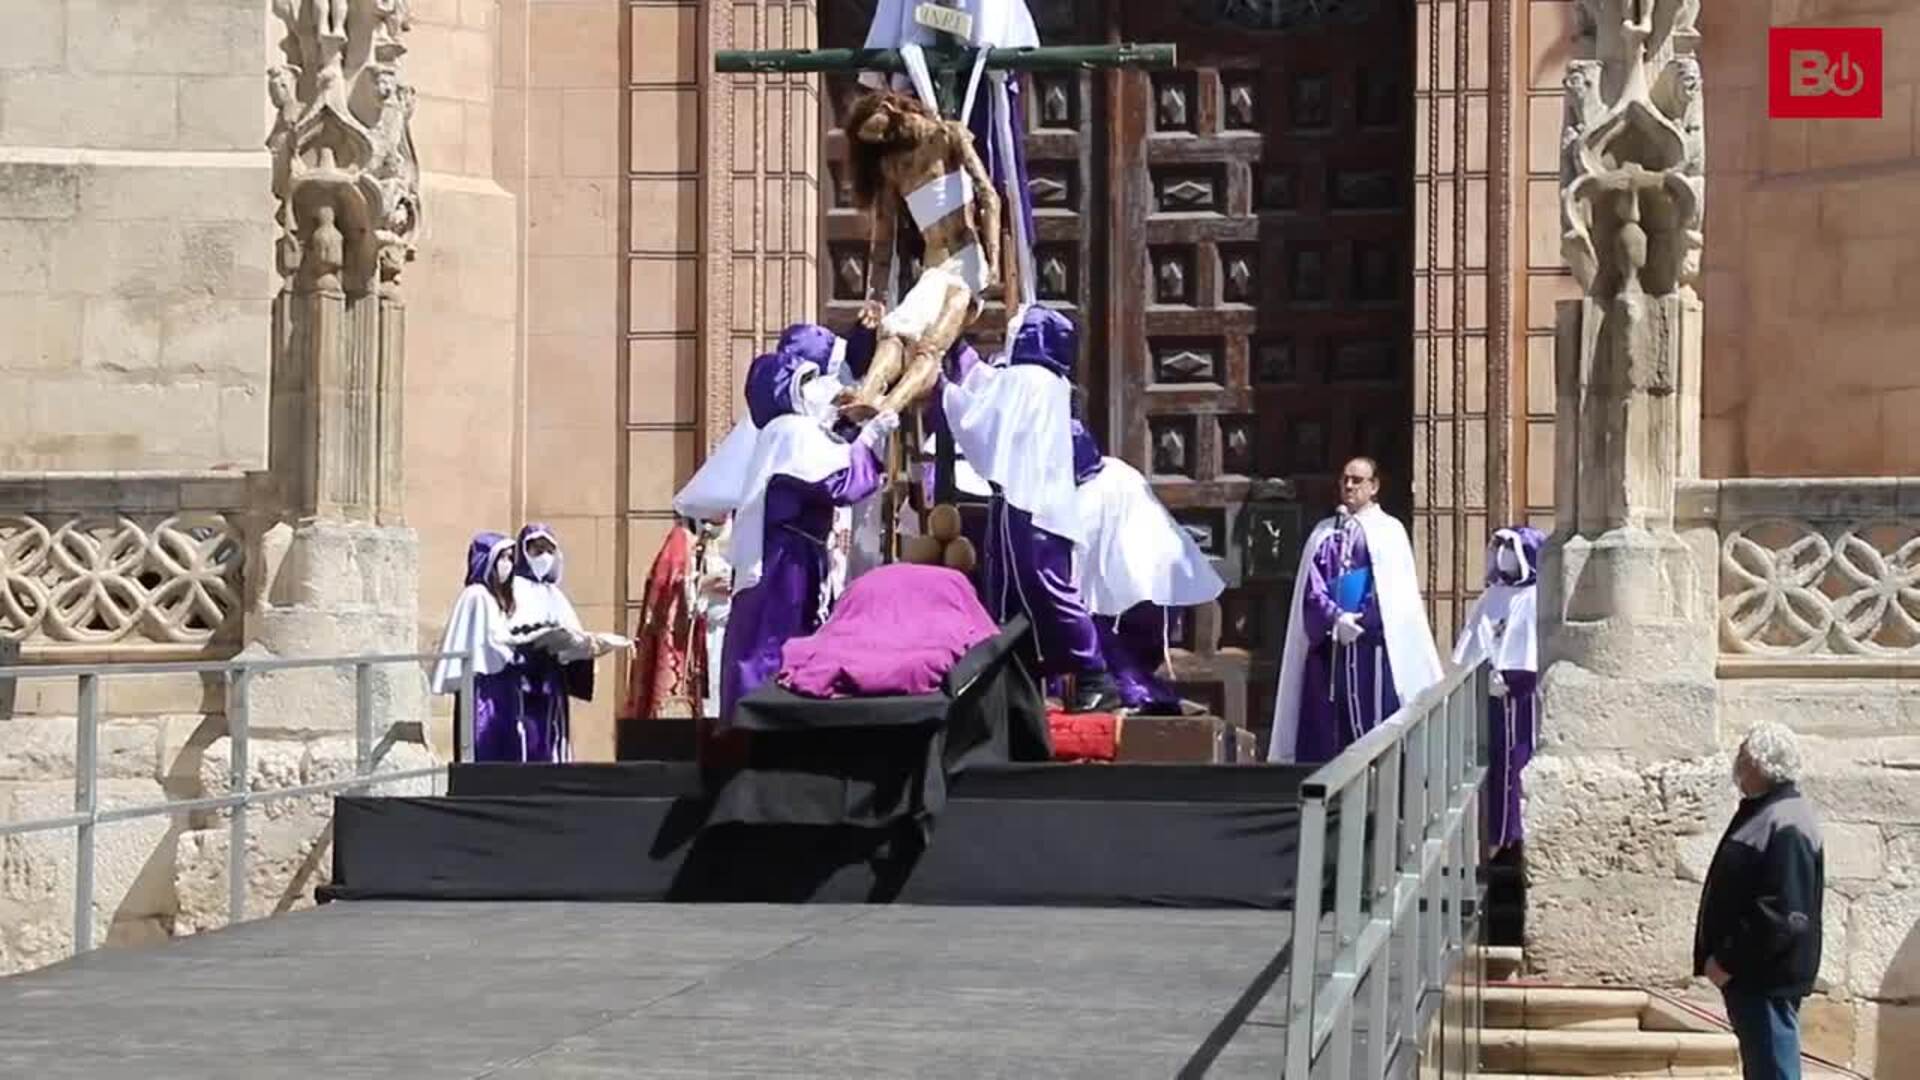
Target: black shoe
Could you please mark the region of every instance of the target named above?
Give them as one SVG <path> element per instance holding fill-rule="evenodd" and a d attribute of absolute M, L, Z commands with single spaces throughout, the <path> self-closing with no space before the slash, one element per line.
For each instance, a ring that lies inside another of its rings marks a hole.
<path fill-rule="evenodd" d="M 1073 713 L 1104 713 L 1113 711 L 1122 703 L 1117 688 L 1110 676 L 1103 673 L 1097 676 L 1077 680 L 1072 705 L 1069 711 Z"/>

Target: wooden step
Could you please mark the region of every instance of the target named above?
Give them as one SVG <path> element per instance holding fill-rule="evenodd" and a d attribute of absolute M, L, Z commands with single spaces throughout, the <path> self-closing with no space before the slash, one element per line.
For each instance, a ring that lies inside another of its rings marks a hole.
<path fill-rule="evenodd" d="M 1737 1043 L 1732 1034 L 1694 1032 L 1594 1031 L 1492 1029 L 1482 1032 L 1482 1064 L 1486 1071 L 1537 1075 L 1576 1076 L 1657 1075 L 1674 1070 L 1727 1069 L 1739 1066 Z"/>
<path fill-rule="evenodd" d="M 1234 727 L 1221 718 L 1213 716 L 1163 716 L 1129 715 L 1123 719 L 1116 761 L 1125 764 L 1224 763 L 1250 763 L 1253 757 L 1254 737 L 1252 732 Z"/>
<path fill-rule="evenodd" d="M 1642 990 L 1511 985 L 1489 985 L 1481 992 L 1486 1025 L 1492 1028 L 1544 1030 L 1640 1030 L 1642 1017 L 1651 996 Z"/>

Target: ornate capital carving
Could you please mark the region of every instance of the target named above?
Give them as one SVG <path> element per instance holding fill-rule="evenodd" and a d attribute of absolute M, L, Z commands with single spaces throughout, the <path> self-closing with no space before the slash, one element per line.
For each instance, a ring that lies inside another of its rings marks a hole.
<path fill-rule="evenodd" d="M 1580 56 L 1567 66 L 1561 160 L 1563 255 L 1588 295 L 1597 299 L 1691 291 L 1699 276 L 1704 203 L 1703 90 L 1695 24 L 1700 0 L 1580 0 Z"/>
<path fill-rule="evenodd" d="M 402 80 L 398 63 L 407 50 L 400 37 L 410 26 L 410 0 L 272 0 L 272 9 L 287 31 L 279 45 L 286 61 L 268 70 L 268 93 L 277 114 L 267 144 L 273 155 L 273 186 L 278 201 L 278 269 L 295 291 L 358 295 L 370 292 L 395 295 L 402 266 L 413 258 L 420 221 L 419 166 L 408 130 L 415 94 Z"/>

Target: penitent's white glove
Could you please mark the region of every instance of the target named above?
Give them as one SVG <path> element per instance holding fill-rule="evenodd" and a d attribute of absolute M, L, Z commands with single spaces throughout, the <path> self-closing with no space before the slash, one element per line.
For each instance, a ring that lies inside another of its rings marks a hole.
<path fill-rule="evenodd" d="M 1333 634 L 1337 642 L 1342 645 L 1350 645 L 1361 637 L 1363 633 L 1358 614 L 1349 612 L 1340 615 L 1336 620 L 1332 629 Z"/>
<path fill-rule="evenodd" d="M 890 411 L 883 411 L 872 417 L 860 431 L 856 439 L 856 443 L 869 449 L 877 454 L 885 447 L 887 440 L 898 428 L 900 419 L 897 413 Z"/>
<path fill-rule="evenodd" d="M 1499 671 L 1492 671 L 1489 677 L 1489 691 L 1491 696 L 1497 698 L 1504 698 L 1509 694 L 1509 688 Z"/>

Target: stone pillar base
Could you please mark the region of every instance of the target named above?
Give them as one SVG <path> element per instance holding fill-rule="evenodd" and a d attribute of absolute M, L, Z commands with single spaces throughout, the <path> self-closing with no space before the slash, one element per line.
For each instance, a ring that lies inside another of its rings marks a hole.
<path fill-rule="evenodd" d="M 246 656 L 287 658 L 415 653 L 420 650 L 417 616 L 418 540 L 411 529 L 362 523 L 312 521 L 266 529 L 257 551 L 260 591 L 249 614 Z M 354 671 L 315 669 L 261 675 L 251 685 L 250 720 L 254 733 L 290 736 L 354 730 L 356 694 Z M 424 666 L 385 664 L 371 669 L 376 736 L 395 723 L 417 741 L 427 710 Z"/>

